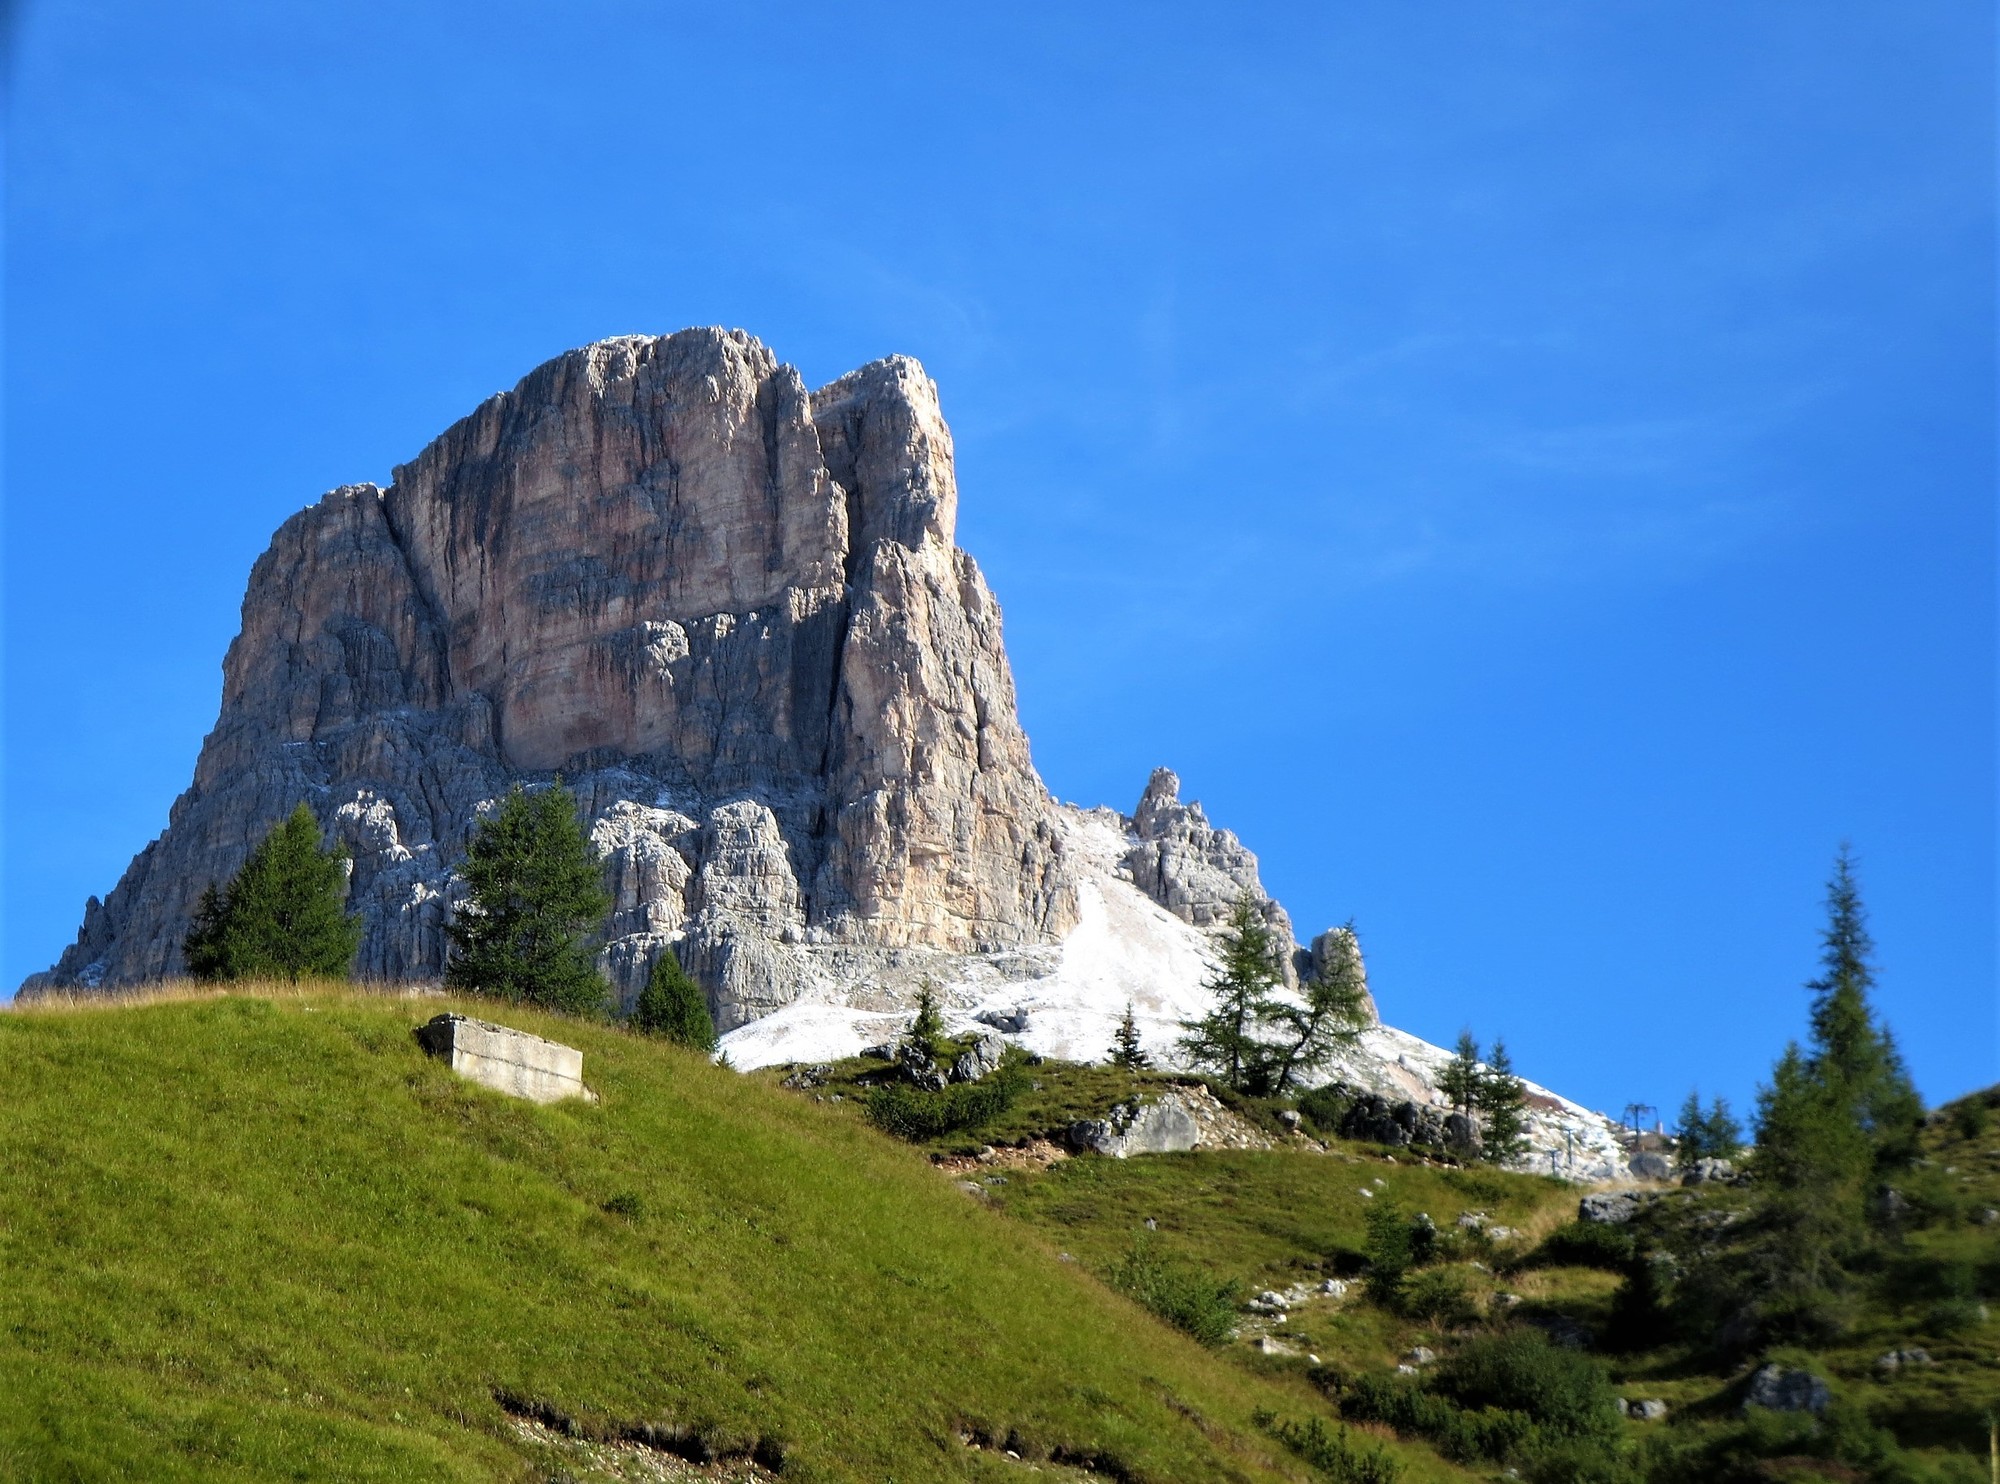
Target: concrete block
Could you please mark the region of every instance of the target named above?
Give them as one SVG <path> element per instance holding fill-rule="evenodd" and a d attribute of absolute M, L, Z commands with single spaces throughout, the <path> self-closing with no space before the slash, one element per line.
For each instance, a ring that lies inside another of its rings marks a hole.
<path fill-rule="evenodd" d="M 503 1093 L 543 1104 L 570 1098 L 598 1099 L 581 1081 L 582 1053 L 574 1048 L 493 1023 L 456 1014 L 439 1014 L 415 1032 L 425 1051 L 448 1061 L 454 1071 L 470 1080 Z"/>

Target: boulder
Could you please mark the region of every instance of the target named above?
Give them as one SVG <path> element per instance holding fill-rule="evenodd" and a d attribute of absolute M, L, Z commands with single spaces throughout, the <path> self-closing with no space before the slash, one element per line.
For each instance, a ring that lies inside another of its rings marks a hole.
<path fill-rule="evenodd" d="M 1888 1351 L 1874 1362 L 1878 1369 L 1885 1372 L 1894 1372 L 1906 1367 L 1927 1367 L 1934 1363 L 1926 1350 L 1920 1347 Z"/>
<path fill-rule="evenodd" d="M 1632 1220 L 1639 1210 L 1640 1202 L 1634 1193 L 1613 1191 L 1592 1193 L 1583 1197 L 1579 1202 L 1578 1219 L 1584 1223 L 1605 1224 L 1623 1224 Z"/>
<path fill-rule="evenodd" d="M 1681 1182 L 1684 1186 L 1691 1187 L 1709 1183 L 1723 1183 L 1734 1180 L 1736 1173 L 1733 1163 L 1727 1159 L 1708 1157 L 1697 1160 L 1683 1175 Z"/>
<path fill-rule="evenodd" d="M 440 1014 L 415 1031 L 417 1041 L 428 1053 L 447 1061 L 453 1071 L 474 1082 L 502 1093 L 540 1103 L 550 1103 L 572 1098 L 595 1102 L 597 1096 L 581 1081 L 582 1053 L 574 1048 L 497 1024 L 457 1014 Z"/>
<path fill-rule="evenodd" d="M 1831 1393 L 1827 1381 L 1809 1371 L 1767 1363 L 1756 1371 L 1749 1380 L 1743 1404 L 1745 1411 L 1753 1407 L 1782 1412 L 1808 1411 L 1822 1415 L 1831 1403 Z"/>
<path fill-rule="evenodd" d="M 1671 1179 L 1673 1172 L 1672 1162 L 1664 1155 L 1656 1152 L 1642 1151 L 1631 1156 L 1627 1166 L 1633 1178 L 1658 1181 Z"/>
<path fill-rule="evenodd" d="M 1068 1131 L 1068 1140 L 1076 1150 L 1123 1158 L 1135 1155 L 1181 1152 L 1193 1149 L 1200 1143 L 1200 1130 L 1192 1113 L 1180 1099 L 1168 1095 L 1149 1103 L 1120 1105 L 1108 1119 L 1076 1121 Z"/>
<path fill-rule="evenodd" d="M 1661 1421 L 1667 1416 L 1668 1408 L 1664 1400 L 1656 1399 L 1648 1399 L 1628 1401 L 1622 1398 L 1617 1403 L 1620 1414 L 1637 1421 Z"/>
<path fill-rule="evenodd" d="M 952 1082 L 962 1083 L 977 1081 L 998 1068 L 1006 1049 L 1006 1043 L 998 1033 L 989 1032 L 977 1038 L 971 1046 L 954 1059 L 949 1075 Z"/>

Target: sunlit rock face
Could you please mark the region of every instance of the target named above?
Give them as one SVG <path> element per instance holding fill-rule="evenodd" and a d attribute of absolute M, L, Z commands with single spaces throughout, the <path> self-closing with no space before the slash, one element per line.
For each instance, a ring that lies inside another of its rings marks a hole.
<path fill-rule="evenodd" d="M 357 971 L 376 978 L 430 978 L 442 971 L 458 861 L 478 813 L 512 785 L 562 777 L 581 796 L 617 902 L 602 963 L 629 1000 L 661 948 L 675 943 L 709 986 L 725 1029 L 786 1002 L 815 978 L 815 948 L 981 953 L 1057 941 L 1076 916 L 1053 813 L 1020 729 L 997 605 L 970 556 L 956 549 L 952 443 L 930 378 L 906 357 L 875 362 L 815 392 L 750 335 L 702 329 L 604 341 L 559 357 L 471 413 L 378 487 L 344 486 L 286 521 L 255 566 L 225 670 L 221 714 L 164 834 L 142 852 L 107 899 L 90 903 L 78 942 L 28 987 L 110 987 L 175 973 L 191 909 L 205 884 L 229 877 L 261 834 L 303 797 L 354 855 L 349 898 L 367 922 Z"/>

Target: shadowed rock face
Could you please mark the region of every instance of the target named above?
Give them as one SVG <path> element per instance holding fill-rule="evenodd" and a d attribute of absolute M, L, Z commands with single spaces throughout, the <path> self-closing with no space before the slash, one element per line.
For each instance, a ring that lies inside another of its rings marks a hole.
<path fill-rule="evenodd" d="M 559 770 L 584 803 L 617 900 L 603 963 L 628 1000 L 669 941 L 708 985 L 724 1030 L 795 996 L 815 947 L 980 952 L 1055 941 L 1075 920 L 1075 896 L 1046 796 L 1019 725 L 997 607 L 974 562 L 953 545 L 956 500 L 951 441 L 930 379 L 906 357 L 875 362 L 814 393 L 750 335 L 707 329 L 605 341 L 554 359 L 450 429 L 382 488 L 349 485 L 286 521 L 252 571 L 239 635 L 225 659 L 221 714 L 164 834 L 141 853 L 56 966 L 24 988 L 113 986 L 179 971 L 179 944 L 202 886 L 229 876 L 268 827 L 304 798 L 354 854 L 349 900 L 367 920 L 358 972 L 381 978 L 431 977 L 442 971 L 457 863 L 479 810 L 517 781 L 537 784 Z"/>

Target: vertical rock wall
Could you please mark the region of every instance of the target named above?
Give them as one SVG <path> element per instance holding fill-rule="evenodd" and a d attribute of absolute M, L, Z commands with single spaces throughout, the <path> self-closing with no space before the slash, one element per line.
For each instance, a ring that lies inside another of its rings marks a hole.
<path fill-rule="evenodd" d="M 660 948 L 674 942 L 708 986 L 725 1029 L 782 1004 L 812 978 L 812 951 L 826 945 L 975 952 L 1053 941 L 1076 912 L 1052 811 L 1020 730 L 997 606 L 971 558 L 953 546 L 957 494 L 950 441 L 933 385 L 913 360 L 885 359 L 810 395 L 797 373 L 744 333 L 696 330 L 604 341 L 553 360 L 452 427 L 382 488 L 346 486 L 286 521 L 251 573 L 241 632 L 225 659 L 221 714 L 164 834 L 141 853 L 56 966 L 24 987 L 107 987 L 174 974 L 192 904 L 208 881 L 227 879 L 268 826 L 304 798 L 354 854 L 350 899 L 367 919 L 359 972 L 384 979 L 440 973 L 458 860 L 478 812 L 512 785 L 563 775 L 584 801 L 617 900 L 603 963 L 629 1000 Z"/>

